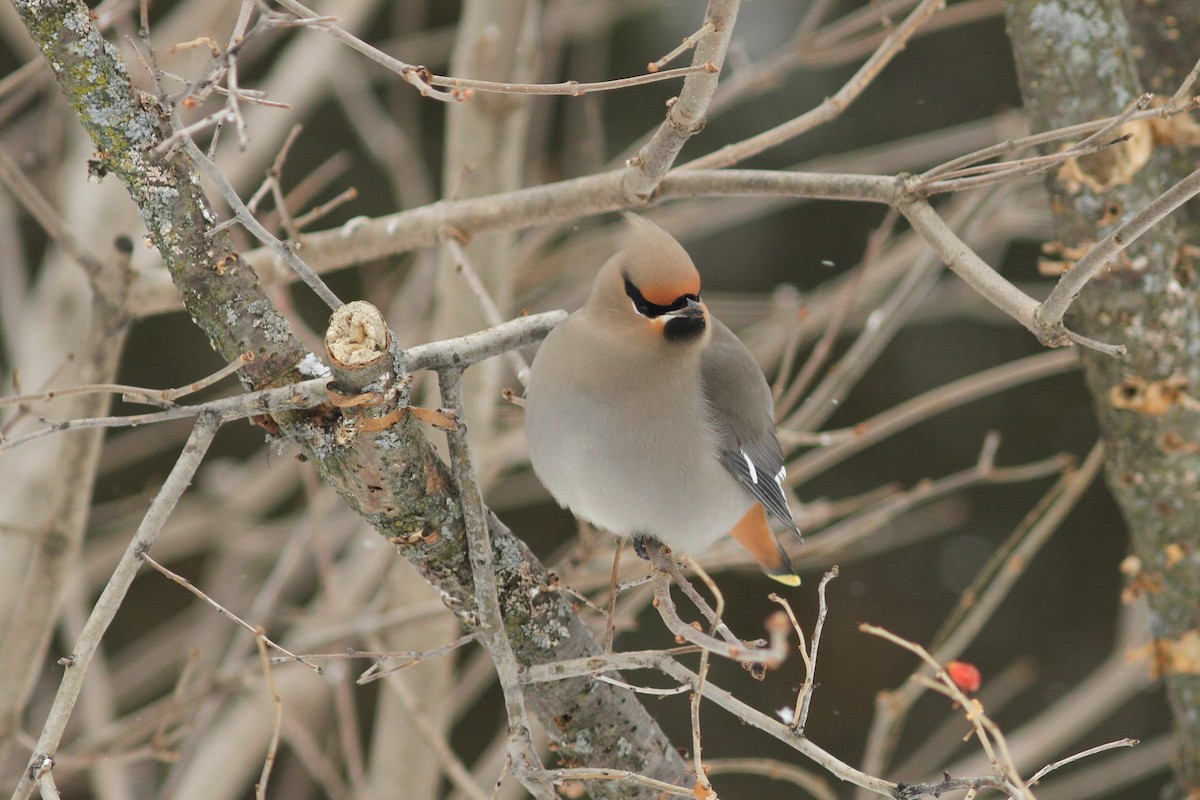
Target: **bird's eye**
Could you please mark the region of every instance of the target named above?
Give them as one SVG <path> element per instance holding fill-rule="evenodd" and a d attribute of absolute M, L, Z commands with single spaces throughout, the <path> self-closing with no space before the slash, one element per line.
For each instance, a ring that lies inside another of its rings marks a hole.
<path fill-rule="evenodd" d="M 647 301 L 635 284 L 626 276 L 624 282 L 625 291 L 627 295 L 631 300 L 637 312 L 644 316 L 650 317 L 657 316 L 654 312 L 655 306 Z"/>
<path fill-rule="evenodd" d="M 661 305 L 653 303 L 646 299 L 639 289 L 626 275 L 624 281 L 625 292 L 632 302 L 637 312 L 645 317 L 653 319 L 666 314 L 682 310 L 687 307 L 689 301 L 699 302 L 699 296 L 695 294 L 685 294 L 678 297 L 671 303 L 667 305 Z"/>

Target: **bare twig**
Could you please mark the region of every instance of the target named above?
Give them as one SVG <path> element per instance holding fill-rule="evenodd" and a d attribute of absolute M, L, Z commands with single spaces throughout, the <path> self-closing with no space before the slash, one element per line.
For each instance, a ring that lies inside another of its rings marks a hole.
<path fill-rule="evenodd" d="M 873 54 L 840 90 L 817 107 L 787 122 L 735 144 L 727 145 L 710 154 L 684 164 L 683 169 L 710 169 L 730 166 L 789 140 L 835 118 L 864 91 L 928 18 L 944 6 L 946 0 L 922 0 L 903 22 L 892 31 Z"/>
<path fill-rule="evenodd" d="M 609 592 L 606 613 L 606 622 L 604 644 L 604 652 L 612 652 L 615 634 L 616 622 L 616 606 L 618 595 L 618 581 L 621 558 L 625 544 L 625 538 L 617 538 L 610 575 Z"/>
<path fill-rule="evenodd" d="M 700 655 L 700 662 L 697 671 L 697 679 L 696 684 L 692 689 L 689 705 L 692 740 L 692 761 L 696 782 L 694 793 L 697 798 L 710 798 L 714 793 L 707 777 L 702 755 L 703 751 L 700 722 L 700 711 L 703 689 L 708 675 L 710 650 L 703 650 Z"/>
<path fill-rule="evenodd" d="M 154 559 L 147 553 L 142 553 L 141 558 L 158 572 L 199 598 L 223 615 L 228 617 L 238 625 L 252 634 L 258 639 L 287 656 L 290 660 L 304 664 L 318 674 L 323 672 L 321 667 L 302 656 L 296 654 L 276 643 L 264 634 L 259 627 L 253 626 L 225 607 L 185 578 L 169 569 Z"/>
<path fill-rule="evenodd" d="M 836 778 L 887 797 L 896 797 L 896 784 L 874 777 L 851 767 L 817 746 L 805 737 L 796 735 L 790 727 L 750 706 L 708 680 L 702 687 L 703 696 L 731 713 L 739 719 L 777 739 L 812 760 Z M 694 652 L 693 648 L 668 651 L 642 651 L 635 653 L 616 653 L 530 667 L 527 677 L 530 682 L 550 681 L 574 676 L 587 675 L 602 669 L 655 669 L 680 682 L 692 686 L 700 686 L 699 677 L 672 657 L 681 652 Z"/>
<path fill-rule="evenodd" d="M 360 675 L 356 682 L 361 685 L 386 677 L 428 659 L 437 657 L 450 653 L 479 638 L 479 632 L 472 632 L 444 646 L 424 651 L 408 651 L 385 653 L 363 653 L 354 651 L 343 654 L 330 654 L 327 658 L 354 658 L 371 657 L 377 659 L 376 663 Z M 401 663 L 383 669 L 385 663 L 391 659 L 400 659 Z"/>
<path fill-rule="evenodd" d="M 860 284 L 868 274 L 894 229 L 898 216 L 896 209 L 890 209 L 882 221 L 871 234 L 861 261 L 855 270 L 852 279 L 846 282 L 839 296 L 837 308 L 826 327 L 824 332 L 798 374 L 790 383 L 776 405 L 776 419 L 784 418 L 791 412 L 831 353 L 834 345 L 842 331 L 842 327 L 853 305 Z M 781 367 L 781 380 L 786 379 L 785 368 Z"/>
<path fill-rule="evenodd" d="M 885 639 L 917 655 L 934 674 L 936 681 L 921 681 L 928 688 L 934 688 L 958 704 L 965 712 L 981 745 L 987 753 L 1002 782 L 1001 787 L 1023 800 L 1035 800 L 1026 783 L 1020 776 L 1008 750 L 1007 742 L 1001 731 L 986 715 L 979 701 L 968 697 L 953 681 L 939 662 L 921 646 L 873 625 L 863 624 L 858 627 L 863 632 Z"/>
<path fill-rule="evenodd" d="M 1101 130 L 1110 126 L 1118 119 L 1127 122 L 1181 113 L 1194 107 L 1195 103 L 1189 102 L 1181 108 L 1154 108 L 1128 114 L 1128 110 L 1120 115 L 1090 121 L 1003 141 L 955 158 L 928 170 L 917 177 L 917 185 L 922 186 L 931 183 L 933 179 L 974 164 L 1018 150 L 1072 138 Z"/>
<path fill-rule="evenodd" d="M 760 776 L 779 781 L 790 783 L 804 790 L 816 800 L 837 800 L 837 796 L 825 778 L 817 773 L 783 761 L 763 758 L 720 758 L 707 760 L 706 765 L 709 775 L 728 774 L 743 774 Z"/>
<path fill-rule="evenodd" d="M 683 39 L 681 44 L 659 59 L 648 64 L 647 68 L 650 73 L 656 73 L 677 57 L 693 47 L 706 36 L 714 31 L 714 23 L 710 20 L 706 20 L 699 30 Z"/>
<path fill-rule="evenodd" d="M 686 787 L 681 787 L 642 775 L 624 770 L 582 767 L 583 768 L 563 768 L 546 770 L 544 774 L 557 785 L 573 780 L 578 781 L 629 781 L 655 789 L 670 796 L 695 797 L 693 791 Z"/>
<path fill-rule="evenodd" d="M 265 800 L 268 782 L 274 763 L 279 741 L 282 719 L 282 701 L 276 687 L 270 661 L 267 655 L 266 645 L 269 641 L 259 628 L 255 640 L 268 690 L 272 698 L 273 714 L 272 732 L 259 780 L 255 786 L 255 792 L 256 800 Z"/>
<path fill-rule="evenodd" d="M 443 244 L 450 253 L 455 267 L 478 304 L 487 323 L 494 327 L 502 324 L 503 318 L 500 311 L 491 295 L 476 272 L 458 238 L 451 231 L 447 231 L 442 238 Z M 516 349 L 510 349 L 503 354 L 513 372 L 523 386 L 528 382 L 529 365 Z"/>
<path fill-rule="evenodd" d="M 1098 130 L 1071 146 L 1051 154 L 1026 158 L 1015 161 L 971 166 L 940 172 L 936 180 L 920 179 L 915 187 L 929 194 L 967 189 L 1042 172 L 1068 160 L 1092 154 L 1128 140 L 1131 134 L 1113 138 L 1113 133 L 1136 114 L 1146 110 L 1154 95 L 1147 93 L 1142 95 L 1121 114 L 1111 119 Z"/>
<path fill-rule="evenodd" d="M 572 80 L 554 84 L 533 84 L 485 81 L 437 75 L 430 75 L 428 81 L 430 85 L 451 89 L 457 92 L 472 92 L 476 91 L 503 94 L 583 96 L 590 93 L 615 90 L 699 74 L 713 72 L 713 68 L 707 63 L 659 72 L 653 71 L 644 74 L 623 78 L 592 82 L 583 82 Z M 469 99 L 469 94 L 462 99 Z"/>
<path fill-rule="evenodd" d="M 248 353 L 208 376 L 183 387 L 170 389 L 156 390 L 121 384 L 94 384 L 56 389 L 30 394 L 4 396 L 0 398 L 0 406 L 15 404 L 26 404 L 41 401 L 47 402 L 57 398 L 77 394 L 100 393 L 120 393 L 126 402 L 141 402 L 162 407 L 171 407 L 175 400 L 201 390 L 240 370 L 247 363 L 253 360 L 253 355 Z"/>
<path fill-rule="evenodd" d="M 313 407 L 326 401 L 328 397 L 325 387 L 328 379 L 320 378 L 293 385 L 239 395 L 190 406 L 173 405 L 163 411 L 134 415 L 74 419 L 54 424 L 18 437 L 0 441 L 0 453 L 31 441 L 60 432 L 100 427 L 109 428 L 134 427 L 146 424 L 193 417 L 208 414 L 223 422 L 236 419 Z"/>
<path fill-rule="evenodd" d="M 342 206 L 357 199 L 359 194 L 357 188 L 351 187 L 344 190 L 334 197 L 327 201 L 311 208 L 305 213 L 298 216 L 292 221 L 296 230 L 300 231 L 323 218 Z"/>
<path fill-rule="evenodd" d="M 1139 739 L 1125 738 L 1093 747 L 1062 759 L 1057 760 L 1045 766 L 1031 777 L 1029 781 L 1030 785 L 1037 784 L 1044 776 L 1061 767 L 1081 759 L 1103 752 L 1122 747 L 1134 747 L 1140 744 Z"/>
<path fill-rule="evenodd" d="M 1066 349 L 1041 353 L 1001 365 L 940 386 L 911 399 L 897 404 L 875 416 L 859 422 L 851 431 L 853 436 L 845 438 L 839 437 L 828 446 L 812 451 L 788 463 L 788 485 L 799 485 L 837 464 L 896 433 L 943 412 L 1020 385 L 1077 370 L 1079 366 L 1076 354 Z"/>
<path fill-rule="evenodd" d="M 1038 314 L 1042 306 L 1005 279 L 981 258 L 950 229 L 927 201 L 917 200 L 900 206 L 900 211 L 938 253 L 948 266 L 991 303 L 1016 320 L 1033 333 L 1046 345 L 1059 346 L 1074 342 L 1113 356 L 1124 354 L 1126 347 L 1098 342 L 1067 330 L 1061 325 L 1061 313 L 1055 322 L 1044 321 Z M 1189 178 L 1191 183 L 1178 194 L 1189 197 L 1200 191 L 1200 170 Z M 1155 218 L 1160 218 L 1184 200 L 1180 199 Z M 1067 300 L 1061 304 L 1064 311 L 1071 298 L 1066 290 L 1062 291 Z M 1180 188 L 1181 184 L 1167 194 Z"/>
<path fill-rule="evenodd" d="M 836 565 L 823 575 L 818 587 L 819 611 L 807 652 L 802 653 L 806 667 L 806 675 L 804 683 L 798 695 L 793 726 L 798 735 L 804 734 L 806 724 L 815 688 L 815 674 L 819 644 L 828 609 L 826 598 L 826 588 L 828 583 L 838 575 L 838 569 Z"/>
<path fill-rule="evenodd" d="M 84 269 L 85 273 L 93 279 L 105 269 L 100 259 L 93 255 L 64 222 L 60 215 L 4 148 L 0 148 L 0 181 L 24 207 L 50 238 Z"/>
<path fill-rule="evenodd" d="M 397 697 L 416 731 L 438 762 L 443 773 L 450 782 L 472 800 L 487 800 L 488 794 L 473 778 L 470 770 L 455 753 L 443 730 L 437 726 L 409 685 L 401 680 L 389 680 L 384 682 L 383 686 Z"/>
<path fill-rule="evenodd" d="M 939 662 L 953 660 L 961 654 L 1007 595 L 1035 554 L 1057 528 L 1095 478 L 1103 464 L 1103 449 L 1099 444 L 1094 447 L 1078 471 L 1063 476 L 1047 494 L 1044 502 L 1030 514 L 1014 534 L 1016 545 L 1004 557 L 1004 569 L 984 569 L 991 577 L 985 588 L 965 594 L 959 611 L 952 615 L 953 625 L 945 636 L 939 634 L 934 656 Z M 923 684 L 912 681 L 893 691 L 881 694 L 876 701 L 876 715 L 869 730 L 863 764 L 868 771 L 883 771 L 892 751 L 907 712 L 923 692 Z"/>
<path fill-rule="evenodd" d="M 200 150 L 189 136 L 184 136 L 183 143 L 186 151 L 201 171 L 215 184 L 241 224 L 289 266 L 329 308 L 336 309 L 343 304 L 314 271 L 298 257 L 292 248 L 275 237 L 257 220 L 241 200 L 236 191 L 212 160 Z"/>
<path fill-rule="evenodd" d="M 222 422 L 243 418 L 314 407 L 328 401 L 327 378 L 321 377 L 286 386 L 238 395 L 189 406 L 173 405 L 163 411 L 144 414 L 67 420 L 21 436 L 0 441 L 0 453 L 28 442 L 64 431 L 101 427 L 130 427 L 196 416 L 206 413 L 213 414 Z M 404 366 L 410 371 L 444 368 L 453 365 L 466 366 L 502 353 L 508 349 L 537 342 L 566 317 L 565 312 L 558 311 L 518 318 L 491 329 L 451 339 L 420 345 L 403 352 Z"/>
<path fill-rule="evenodd" d="M 150 549 L 201 462 L 219 427 L 219 418 L 212 414 L 203 414 L 198 419 L 181 454 L 154 500 L 95 605 L 71 654 L 63 660 L 65 673 L 31 757 L 29 769 L 24 772 L 12 796 L 13 800 L 26 800 L 33 788 L 39 763 L 52 759 L 57 750 L 82 686 L 90 661 L 134 580 L 143 557 Z"/>
<path fill-rule="evenodd" d="M 491 329 L 429 344 L 413 346 L 404 352 L 405 367 L 410 372 L 425 369 L 440 369 L 453 366 L 461 368 L 512 349 L 537 343 L 566 318 L 567 314 L 563 311 L 551 311 L 515 319 Z"/>
<path fill-rule="evenodd" d="M 1200 60 L 1196 63 L 1185 77 L 1166 105 L 1165 109 L 1174 110 L 1186 105 L 1185 100 L 1188 96 L 1200 75 Z"/>

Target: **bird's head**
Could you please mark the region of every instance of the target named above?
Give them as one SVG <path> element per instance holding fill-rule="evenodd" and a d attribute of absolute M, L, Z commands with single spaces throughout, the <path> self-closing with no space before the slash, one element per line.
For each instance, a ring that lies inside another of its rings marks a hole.
<path fill-rule="evenodd" d="M 708 337 L 708 309 L 700 299 L 700 276 L 691 259 L 681 245 L 665 231 L 649 220 L 630 214 L 625 216 L 629 226 L 623 249 L 600 270 L 587 304 L 588 312 L 601 315 L 606 323 L 618 326 L 628 333 L 671 345 L 702 344 Z"/>

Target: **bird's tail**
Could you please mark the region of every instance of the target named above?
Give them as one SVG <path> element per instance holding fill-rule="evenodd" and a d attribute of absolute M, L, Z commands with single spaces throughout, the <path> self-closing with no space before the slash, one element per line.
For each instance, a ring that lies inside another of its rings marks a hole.
<path fill-rule="evenodd" d="M 799 586 L 801 579 L 796 574 L 786 553 L 770 528 L 764 506 L 756 501 L 730 532 L 731 536 L 749 552 L 767 576 L 789 587 Z"/>

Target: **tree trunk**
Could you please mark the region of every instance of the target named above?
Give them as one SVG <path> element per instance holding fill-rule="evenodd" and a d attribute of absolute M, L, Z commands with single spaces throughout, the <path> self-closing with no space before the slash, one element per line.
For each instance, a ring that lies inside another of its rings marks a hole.
<path fill-rule="evenodd" d="M 1080 353 L 1106 446 L 1108 483 L 1129 526 L 1136 563 L 1128 593 L 1146 593 L 1152 610 L 1152 668 L 1163 677 L 1177 727 L 1176 788 L 1180 797 L 1200 794 L 1200 502 L 1200 444 L 1190 387 L 1200 382 L 1200 297 L 1196 290 L 1196 254 L 1184 243 L 1197 240 L 1195 216 L 1184 211 L 1154 227 L 1081 293 L 1068 324 L 1087 336 L 1128 346 L 1128 355 L 1115 360 L 1086 349 Z M 1122 113 L 1146 86 L 1169 98 L 1196 57 L 1194 44 L 1200 37 L 1200 5 L 1191 0 L 1130 1 L 1128 17 L 1119 0 L 1008 0 L 1007 21 L 1022 91 L 1036 131 Z M 1048 181 L 1059 241 L 1052 247 L 1069 264 L 1076 249 L 1098 240 L 1196 167 L 1196 141 L 1186 124 L 1146 120 L 1126 126 L 1133 139 L 1057 170 Z M 1191 48 L 1180 56 L 1177 42 Z"/>

